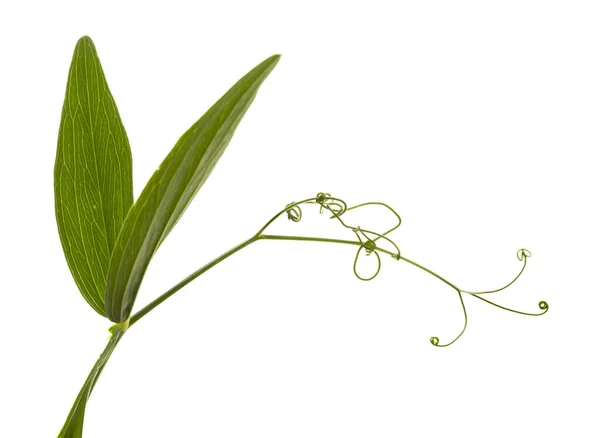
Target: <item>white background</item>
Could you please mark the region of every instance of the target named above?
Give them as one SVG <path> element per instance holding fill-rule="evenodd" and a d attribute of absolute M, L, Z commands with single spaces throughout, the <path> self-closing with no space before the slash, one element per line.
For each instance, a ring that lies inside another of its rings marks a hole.
<path fill-rule="evenodd" d="M 404 224 L 392 235 L 405 256 L 429 267 L 465 289 L 494 288 L 507 282 L 521 267 L 514 253 L 523 246 L 534 253 L 521 280 L 495 300 L 525 311 L 537 311 L 538 300 L 548 300 L 550 313 L 540 318 L 514 315 L 465 296 L 470 323 L 464 336 L 448 349 L 433 348 L 429 336 L 450 340 L 461 330 L 462 315 L 455 291 L 409 265 L 384 256 L 381 275 L 368 284 L 352 276 L 353 248 L 316 243 L 258 242 L 194 282 L 131 329 L 116 350 L 99 381 L 88 406 L 84 437 L 261 437 L 598 436 L 599 361 L 596 356 L 599 328 L 598 146 L 600 142 L 600 10 L 596 1 L 522 1 L 305 2 L 4 2 L 0 8 L 0 112 L 1 268 L 0 437 L 56 437 L 86 376 L 107 339 L 109 324 L 89 308 L 78 292 L 65 262 L 55 225 L 52 180 L 57 134 L 71 54 L 79 36 L 92 36 L 132 145 L 136 195 L 181 134 L 245 72 L 274 52 L 284 56 L 262 88 L 218 166 L 152 262 L 136 303 L 138 309 L 196 268 L 245 239 L 287 203 L 327 191 L 350 202 L 386 201 L 399 211 Z M 278 233 L 331 235 L 340 232 L 324 217 L 305 207 L 305 220 L 298 224 L 281 220 Z M 376 223 L 382 212 L 375 211 L 360 224 Z"/>

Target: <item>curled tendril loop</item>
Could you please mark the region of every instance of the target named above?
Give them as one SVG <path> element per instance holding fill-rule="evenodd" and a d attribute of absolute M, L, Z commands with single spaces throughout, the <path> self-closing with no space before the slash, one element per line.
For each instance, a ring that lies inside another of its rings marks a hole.
<path fill-rule="evenodd" d="M 293 202 L 286 206 L 286 211 L 288 220 L 292 220 L 294 222 L 298 222 L 301 220 L 302 216 L 302 211 L 299 205 L 295 205 L 297 204 Z"/>
<path fill-rule="evenodd" d="M 430 343 L 435 346 L 439 346 L 439 338 L 434 336 L 430 338 Z"/>
<path fill-rule="evenodd" d="M 547 302 L 542 300 L 538 303 L 538 307 L 543 311 L 540 315 L 547 313 L 548 309 L 549 311 L 549 306 Z"/>
<path fill-rule="evenodd" d="M 344 201 L 340 199 L 334 198 L 328 193 L 319 192 L 315 198 L 314 203 L 321 205 L 320 206 L 319 213 L 322 214 L 324 209 L 328 210 L 333 214 L 332 218 L 338 217 L 344 214 L 347 209 L 347 205 Z"/>
<path fill-rule="evenodd" d="M 369 281 L 375 278 L 379 274 L 381 267 L 381 259 L 378 250 L 383 251 L 391 255 L 394 259 L 399 260 L 400 258 L 400 252 L 396 244 L 390 239 L 384 235 L 367 230 L 363 230 L 359 227 L 354 227 L 352 229 L 360 243 L 360 246 L 357 251 L 354 261 L 353 270 L 356 277 L 361 280 L 365 281 Z M 377 268 L 375 273 L 370 277 L 363 277 L 358 273 L 357 266 L 360 254 L 363 249 L 367 257 L 374 253 L 377 259 Z M 378 247 L 375 240 L 382 238 L 392 244 L 396 250 L 396 254 Z M 374 238 L 370 238 L 367 234 L 375 236 Z"/>
<path fill-rule="evenodd" d="M 322 205 L 326 202 L 325 201 L 331 197 L 331 194 L 329 193 L 320 192 L 316 195 L 315 200 L 315 202 Z"/>
<path fill-rule="evenodd" d="M 375 248 L 369 250 L 366 245 L 364 245 L 359 247 L 354 260 L 353 269 L 355 276 L 359 279 L 363 281 L 368 281 L 372 280 L 379 274 L 381 267 L 381 260 L 379 254 L 375 250 Z M 358 273 L 357 266 L 361 251 L 365 250 L 366 256 L 374 254 L 377 260 L 377 267 L 375 272 L 372 276 L 368 277 L 363 277 Z M 368 241 L 371 242 L 373 241 Z"/>
<path fill-rule="evenodd" d="M 531 252 L 529 250 L 522 248 L 520 249 L 519 249 L 517 253 L 517 257 L 519 261 L 523 261 L 527 258 L 532 256 Z"/>

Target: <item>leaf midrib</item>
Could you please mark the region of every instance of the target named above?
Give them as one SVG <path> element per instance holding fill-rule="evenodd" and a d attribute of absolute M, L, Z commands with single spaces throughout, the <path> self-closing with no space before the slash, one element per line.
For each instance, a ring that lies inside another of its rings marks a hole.
<path fill-rule="evenodd" d="M 261 76 L 259 76 L 242 96 L 233 108 L 229 112 L 223 123 L 213 134 L 205 149 L 203 155 L 208 150 L 217 136 L 224 130 L 224 126 L 229 123 L 225 132 L 229 127 L 231 117 L 239 108 L 243 99 L 249 93 L 255 93 L 252 89 L 254 85 Z M 173 226 L 168 226 L 175 211 L 180 202 L 182 197 L 185 192 L 185 187 L 177 198 L 173 208 L 166 219 L 167 225 L 164 229 L 154 248 L 152 250 L 151 259 L 158 249 L 161 243 L 171 230 Z M 164 193 L 167 193 L 172 186 L 174 177 L 181 166 L 181 164 L 185 162 L 187 157 L 194 151 L 193 145 L 190 145 L 183 158 L 180 160 L 176 171 L 172 173 Z M 136 255 L 134 261 L 131 265 L 130 274 L 136 271 L 145 242 L 145 240 Z M 128 291 L 134 276 L 128 275 L 124 290 Z M 167 197 L 163 197 L 159 202 L 154 212 L 159 211 L 161 206 L 164 204 Z M 132 236 L 129 236 L 123 250 L 124 254 L 129 248 Z M 122 257 L 119 266 L 117 279 L 122 272 L 123 261 L 126 259 Z M 151 230 L 157 218 L 157 214 L 154 214 L 148 230 Z M 119 309 L 123 309 L 123 305 L 127 294 L 125 292 L 122 296 Z M 159 186 L 163 182 L 162 178 L 155 186 Z M 208 111 L 214 110 L 212 106 Z M 200 138 L 196 141 L 202 141 Z M 148 202 L 149 198 L 144 201 Z M 148 263 L 145 269 L 147 269 Z M 141 273 L 143 275 L 145 271 Z M 203 156 L 200 161 L 204 158 Z M 184 135 L 188 133 L 187 131 Z"/>

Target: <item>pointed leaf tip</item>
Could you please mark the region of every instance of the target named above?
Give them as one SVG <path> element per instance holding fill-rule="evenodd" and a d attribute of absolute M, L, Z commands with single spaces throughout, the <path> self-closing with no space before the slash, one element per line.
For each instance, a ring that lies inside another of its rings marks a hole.
<path fill-rule="evenodd" d="M 143 277 L 153 255 L 179 219 L 197 192 L 209 176 L 228 144 L 234 132 L 262 83 L 278 62 L 280 55 L 275 55 L 266 59 L 243 77 L 228 91 L 195 123 L 181 137 L 150 179 L 126 219 L 111 258 L 105 297 L 105 308 L 108 318 L 115 322 L 125 321 L 130 315 Z"/>
<path fill-rule="evenodd" d="M 88 36 L 83 36 L 77 42 L 70 67 L 60 125 L 54 173 L 55 207 L 58 230 L 66 260 L 80 292 L 93 309 L 104 317 L 104 294 L 111 252 L 126 215 L 133 202 L 131 153 L 127 136 L 114 100 L 109 88 L 93 42 Z"/>

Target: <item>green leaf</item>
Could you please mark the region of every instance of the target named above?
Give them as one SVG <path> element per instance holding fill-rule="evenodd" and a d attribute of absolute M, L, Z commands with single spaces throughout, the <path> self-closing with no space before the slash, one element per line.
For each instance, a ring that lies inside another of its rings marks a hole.
<path fill-rule="evenodd" d="M 82 438 L 85 411 L 87 402 L 96 383 L 103 369 L 115 348 L 125 332 L 125 331 L 113 326 L 111 330 L 111 337 L 105 349 L 98 359 L 87 378 L 74 403 L 62 429 L 57 438 Z"/>
<path fill-rule="evenodd" d="M 218 101 L 182 136 L 151 178 L 128 215 L 116 243 L 110 263 L 105 299 L 106 316 L 114 322 L 125 322 L 129 317 L 143 277 L 152 257 L 159 246 L 177 222 L 199 189 L 209 176 L 262 83 L 278 62 L 279 54 L 265 60 L 242 78 Z"/>
<path fill-rule="evenodd" d="M 132 176 L 132 159 L 128 139 L 113 98 L 109 90 L 94 44 L 89 37 L 85 36 L 77 42 L 70 69 L 60 125 L 54 175 L 55 203 L 57 224 L 61 242 L 68 265 L 80 292 L 93 309 L 105 317 L 104 298 L 108 268 L 113 247 L 126 215 L 133 203 Z"/>

